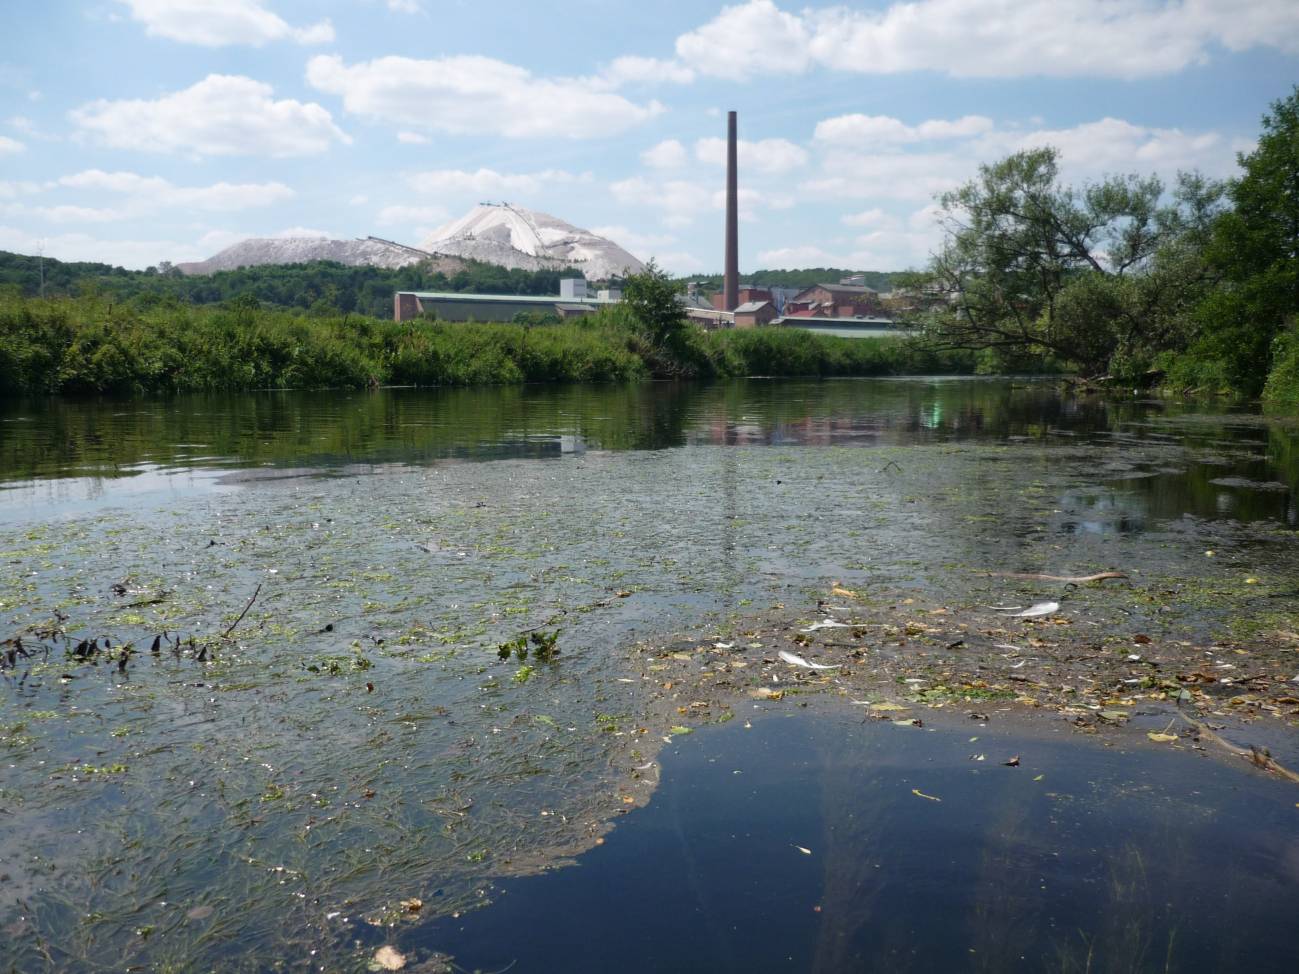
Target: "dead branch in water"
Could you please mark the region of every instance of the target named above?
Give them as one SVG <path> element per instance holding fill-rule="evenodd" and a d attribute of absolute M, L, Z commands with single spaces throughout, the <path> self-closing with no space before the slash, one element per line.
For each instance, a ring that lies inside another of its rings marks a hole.
<path fill-rule="evenodd" d="M 1106 571 L 1084 576 L 1062 576 L 1049 574 L 997 572 L 982 573 L 990 576 L 1022 579 L 1029 580 L 1039 580 L 1075 584 L 1082 584 L 1094 582 L 1101 582 L 1108 579 L 1125 579 L 1129 577 L 1124 573 L 1116 571 Z"/>
<path fill-rule="evenodd" d="M 1235 745 L 1226 740 L 1202 722 L 1190 716 L 1179 707 L 1178 712 L 1183 719 L 1196 728 L 1201 735 L 1232 753 L 1247 760 L 1257 768 L 1274 773 L 1295 783 L 1299 783 L 1299 775 L 1277 762 L 1265 748 L 1252 747 L 1246 748 Z"/>
<path fill-rule="evenodd" d="M 260 582 L 240 614 L 222 635 L 221 639 L 227 639 L 233 631 L 243 619 L 254 603 L 262 586 Z"/>

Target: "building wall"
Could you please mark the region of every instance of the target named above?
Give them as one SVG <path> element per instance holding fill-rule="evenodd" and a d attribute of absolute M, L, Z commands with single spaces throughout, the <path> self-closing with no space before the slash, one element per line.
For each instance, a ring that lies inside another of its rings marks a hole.
<path fill-rule="evenodd" d="M 751 328 L 770 323 L 776 316 L 776 310 L 768 304 L 754 312 L 740 313 L 735 313 L 734 324 L 735 328 Z"/>
<path fill-rule="evenodd" d="M 419 300 L 412 294 L 399 292 L 394 294 L 394 320 L 400 322 L 414 319 L 419 316 L 421 310 Z"/>

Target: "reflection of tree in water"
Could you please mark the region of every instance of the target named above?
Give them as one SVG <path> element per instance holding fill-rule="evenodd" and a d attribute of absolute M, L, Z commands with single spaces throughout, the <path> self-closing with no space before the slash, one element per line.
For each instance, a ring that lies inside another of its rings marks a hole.
<path fill-rule="evenodd" d="M 877 867 L 890 839 L 885 827 L 886 821 L 908 818 L 897 807 L 896 788 L 885 787 L 886 771 L 871 771 L 862 749 L 862 737 L 846 730 L 834 744 L 827 743 L 834 735 L 818 735 L 823 745 L 816 756 L 821 766 L 822 849 L 816 850 L 825 866 L 821 900 L 821 920 L 808 969 L 816 974 L 838 974 L 843 971 L 877 969 L 900 973 L 915 963 L 915 938 L 896 922 L 896 914 L 882 908 L 890 880 L 888 871 Z"/>

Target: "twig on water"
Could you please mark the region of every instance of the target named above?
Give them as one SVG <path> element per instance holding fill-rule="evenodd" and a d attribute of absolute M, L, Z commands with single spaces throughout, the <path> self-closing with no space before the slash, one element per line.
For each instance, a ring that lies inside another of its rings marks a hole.
<path fill-rule="evenodd" d="M 221 637 L 226 640 L 243 619 L 254 603 L 262 586 L 260 582 L 245 606 L 243 610 L 230 626 L 226 629 Z"/>

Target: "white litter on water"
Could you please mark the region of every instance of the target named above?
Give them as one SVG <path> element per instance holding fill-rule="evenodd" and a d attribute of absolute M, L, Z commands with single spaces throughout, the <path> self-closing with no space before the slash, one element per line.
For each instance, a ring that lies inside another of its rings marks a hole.
<path fill-rule="evenodd" d="M 730 643 L 716 642 L 714 644 L 714 648 L 722 650 L 729 650 L 734 648 L 735 643 Z"/>
<path fill-rule="evenodd" d="M 813 624 L 807 628 L 800 630 L 803 633 L 811 633 L 822 629 L 841 628 L 852 628 L 849 624 L 840 622 L 826 617 L 823 621 Z"/>
<path fill-rule="evenodd" d="M 815 670 L 837 669 L 838 667 L 833 665 L 819 664 L 813 663 L 802 657 L 784 650 L 780 650 L 779 656 L 782 660 L 792 665 Z"/>
<path fill-rule="evenodd" d="M 1036 604 L 1022 611 L 1011 613 L 1011 617 L 1018 618 L 1036 618 L 1046 616 L 1057 612 L 1060 608 L 1060 603 L 1052 601 Z"/>

